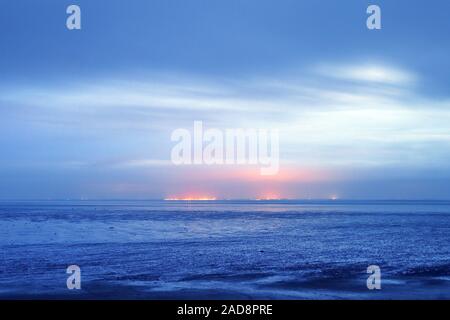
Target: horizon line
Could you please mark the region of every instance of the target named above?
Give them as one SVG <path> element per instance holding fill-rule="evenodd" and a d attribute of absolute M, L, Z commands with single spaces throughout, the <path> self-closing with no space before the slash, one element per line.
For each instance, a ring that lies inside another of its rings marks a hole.
<path fill-rule="evenodd" d="M 49 201 L 47 202 L 56 201 L 130 201 L 151 201 L 174 202 L 210 202 L 233 201 L 250 201 L 261 202 L 301 201 L 327 201 L 331 202 L 354 201 L 450 201 L 450 199 L 406 199 L 408 198 L 400 199 L 378 198 L 377 199 L 349 198 L 340 198 L 336 199 L 326 198 L 291 198 L 269 199 L 242 198 L 204 199 L 182 199 L 146 198 L 72 198 L 57 198 L 53 199 L 45 198 L 28 198 L 6 199 L 0 199 L 0 202 L 5 201 Z"/>

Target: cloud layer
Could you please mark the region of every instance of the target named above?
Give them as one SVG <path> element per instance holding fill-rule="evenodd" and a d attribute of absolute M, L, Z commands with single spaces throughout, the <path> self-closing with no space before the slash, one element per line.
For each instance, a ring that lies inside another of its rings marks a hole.
<path fill-rule="evenodd" d="M 151 177 L 158 181 L 160 188 L 152 189 L 153 194 L 163 194 L 171 183 L 169 171 L 173 169 L 170 160 L 170 132 L 181 127 L 191 129 L 194 120 L 202 120 L 206 127 L 279 129 L 281 136 L 281 165 L 302 183 L 300 172 L 322 170 L 331 182 L 336 180 L 336 175 L 330 172 L 346 172 L 347 176 L 352 169 L 364 170 L 399 167 L 406 171 L 448 168 L 450 156 L 450 100 L 435 99 L 420 92 L 420 77 L 409 71 L 381 64 L 321 64 L 322 67 L 295 73 L 252 76 L 232 79 L 184 74 L 152 74 L 144 76 L 118 75 L 114 77 L 72 81 L 62 84 L 32 84 L 0 89 L 1 120 L 4 136 L 12 136 L 20 147 L 5 142 L 5 157 L 1 160 L 5 166 L 31 168 L 39 166 L 52 170 L 56 168 L 75 168 L 89 172 L 96 171 L 120 172 L 118 180 L 122 180 L 128 170 L 135 172 L 151 172 Z M 206 179 L 232 184 L 229 180 L 205 170 Z M 50 149 L 44 154 L 35 147 L 38 140 Z M 248 174 L 232 175 L 238 181 L 248 179 Z M 185 176 L 191 168 L 183 168 L 179 174 Z M 321 178 L 316 180 L 323 182 L 323 174 L 310 175 Z"/>

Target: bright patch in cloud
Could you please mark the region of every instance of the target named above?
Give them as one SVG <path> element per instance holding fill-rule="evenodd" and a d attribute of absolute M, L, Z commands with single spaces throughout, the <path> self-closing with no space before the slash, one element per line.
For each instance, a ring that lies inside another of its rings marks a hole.
<path fill-rule="evenodd" d="M 400 69 L 379 64 L 365 64 L 361 65 L 347 65 L 339 66 L 319 67 L 319 73 L 326 76 L 339 79 L 362 82 L 370 82 L 384 84 L 390 84 L 401 85 L 413 83 L 416 79 L 415 75 L 409 72 Z"/>

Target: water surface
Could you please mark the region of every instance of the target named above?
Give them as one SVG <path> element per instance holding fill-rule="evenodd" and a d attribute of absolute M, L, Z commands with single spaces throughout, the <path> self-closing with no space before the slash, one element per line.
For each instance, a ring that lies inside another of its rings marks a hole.
<path fill-rule="evenodd" d="M 79 299 L 172 299 L 410 299 L 450 299 L 450 202 L 440 201 L 223 201 L 201 202 L 135 201 L 9 201 L 0 203 L 0 298 Z M 82 274 L 82 290 L 68 290 L 66 286 L 66 267 L 73 264 L 80 266 Z M 368 290 L 366 284 L 368 265 L 379 265 L 382 271 L 382 290 Z"/>

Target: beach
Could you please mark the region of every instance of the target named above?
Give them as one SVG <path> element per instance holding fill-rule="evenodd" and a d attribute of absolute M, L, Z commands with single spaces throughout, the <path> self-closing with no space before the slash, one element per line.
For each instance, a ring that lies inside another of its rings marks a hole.
<path fill-rule="evenodd" d="M 0 298 L 5 299 L 450 299 L 450 201 L 300 201 L 296 200 L 274 201 L 155 201 L 4 201 L 0 203 Z M 381 290 L 369 290 L 366 286 L 368 265 L 378 265 L 381 270 Z M 81 270 L 81 290 L 68 290 L 66 267 L 77 264 Z"/>

